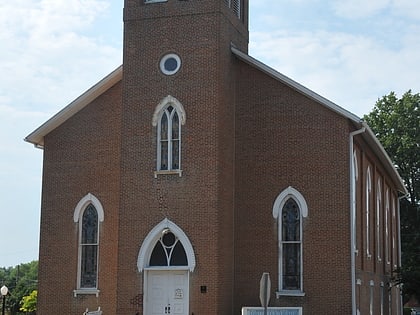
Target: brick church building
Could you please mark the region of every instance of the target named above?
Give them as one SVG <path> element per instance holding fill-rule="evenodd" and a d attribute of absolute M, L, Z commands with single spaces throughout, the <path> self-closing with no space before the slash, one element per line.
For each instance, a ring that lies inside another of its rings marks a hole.
<path fill-rule="evenodd" d="M 391 285 L 391 271 L 400 265 L 399 198 L 405 191 L 402 181 L 383 148 L 367 125 L 358 117 L 248 55 L 248 0 L 125 0 L 123 64 L 30 134 L 25 140 L 43 149 L 43 178 L 40 243 L 38 314 L 82 315 L 84 311 L 101 309 L 104 315 L 205 315 L 260 314 L 259 284 L 263 272 L 269 272 L 271 281 L 269 314 L 292 315 L 362 314 L 401 315 L 400 288 Z"/>

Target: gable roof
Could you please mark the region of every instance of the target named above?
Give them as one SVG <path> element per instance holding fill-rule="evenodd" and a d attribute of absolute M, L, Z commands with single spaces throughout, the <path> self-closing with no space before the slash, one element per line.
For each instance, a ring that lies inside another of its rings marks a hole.
<path fill-rule="evenodd" d="M 348 119 L 358 128 L 362 131 L 361 135 L 368 145 L 383 163 L 385 168 L 397 186 L 397 189 L 402 193 L 406 195 L 409 194 L 399 174 L 387 153 L 373 132 L 364 120 L 352 113 L 323 97 L 295 81 L 277 71 L 263 63 L 243 52 L 231 45 L 231 51 L 235 56 L 244 62 L 288 86 L 307 97 Z"/>
<path fill-rule="evenodd" d="M 42 149 L 44 145 L 44 136 L 59 126 L 90 103 L 91 102 L 117 83 L 122 80 L 122 65 L 116 69 L 69 104 L 26 137 L 24 140 L 31 143 L 36 147 Z"/>
<path fill-rule="evenodd" d="M 371 148 L 383 162 L 386 169 L 396 184 L 399 190 L 404 194 L 408 193 L 400 176 L 388 155 L 368 125 L 359 117 L 316 93 L 261 62 L 232 46 L 231 50 L 234 55 L 244 62 L 254 67 L 311 99 L 353 122 L 359 128 L 364 130 L 362 136 Z M 122 80 L 122 74 L 123 66 L 121 65 L 116 69 L 73 101 L 51 118 L 26 137 L 24 140 L 32 144 L 36 147 L 42 149 L 44 145 L 44 136 L 59 126 L 78 112 L 114 85 Z"/>

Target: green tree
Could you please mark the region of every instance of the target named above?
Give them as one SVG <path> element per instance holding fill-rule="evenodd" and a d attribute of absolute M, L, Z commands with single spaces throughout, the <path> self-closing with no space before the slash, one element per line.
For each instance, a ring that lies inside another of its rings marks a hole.
<path fill-rule="evenodd" d="M 20 310 L 24 312 L 31 313 L 35 312 L 37 308 L 37 290 L 33 290 L 29 295 L 23 297 L 21 301 L 21 305 Z"/>
<path fill-rule="evenodd" d="M 0 284 L 8 287 L 10 295 L 6 299 L 6 309 L 10 311 L 12 315 L 18 314 L 20 307 L 20 302 L 24 296 L 29 295 L 32 291 L 37 289 L 38 267 L 38 261 L 33 261 L 29 263 L 24 263 L 14 267 L 10 267 L 6 268 L 4 267 L 0 268 Z"/>
<path fill-rule="evenodd" d="M 394 92 L 379 99 L 371 112 L 363 117 L 386 150 L 399 172 L 408 192 L 408 196 L 401 200 L 400 205 L 401 240 L 402 252 L 402 267 L 396 271 L 395 283 L 403 283 L 403 293 L 406 300 L 414 295 L 420 302 L 420 107 L 420 94 L 413 94 L 410 89 L 399 100 Z"/>

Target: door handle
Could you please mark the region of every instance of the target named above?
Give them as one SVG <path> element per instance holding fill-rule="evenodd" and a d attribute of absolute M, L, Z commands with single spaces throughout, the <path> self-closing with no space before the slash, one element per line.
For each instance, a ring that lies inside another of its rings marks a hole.
<path fill-rule="evenodd" d="M 170 303 L 168 306 L 168 314 L 170 314 Z"/>
<path fill-rule="evenodd" d="M 165 313 L 166 315 L 168 311 L 168 307 L 165 307 Z"/>

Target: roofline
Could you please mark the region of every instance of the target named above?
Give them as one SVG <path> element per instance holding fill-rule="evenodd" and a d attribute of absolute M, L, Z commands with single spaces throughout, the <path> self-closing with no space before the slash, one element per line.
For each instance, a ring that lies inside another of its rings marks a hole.
<path fill-rule="evenodd" d="M 324 106 L 355 123 L 360 128 L 365 127 L 366 131 L 363 135 L 363 137 L 378 156 L 385 161 L 384 166 L 395 183 L 399 191 L 404 194 L 408 193 L 403 181 L 386 151 L 373 132 L 364 120 L 336 104 L 323 97 L 295 81 L 277 71 L 263 63 L 243 52 L 231 45 L 231 50 L 233 54 L 246 63 L 260 70 L 275 79 L 285 84 L 309 98 Z"/>
<path fill-rule="evenodd" d="M 295 81 L 277 71 L 263 63 L 243 52 L 231 45 L 231 51 L 239 58 L 245 62 L 259 69 L 273 78 L 280 81 L 308 97 L 325 106 L 337 113 L 357 123 L 361 123 L 362 119 L 361 118 L 336 104 L 318 94 Z"/>
<path fill-rule="evenodd" d="M 384 166 L 393 180 L 394 180 L 397 185 L 397 189 L 404 195 L 408 195 L 409 193 L 407 189 L 404 184 L 404 182 L 392 161 L 382 145 L 379 141 L 374 133 L 365 121 L 363 120 L 362 125 L 366 130 L 367 137 L 364 137 L 371 149 L 373 149 L 375 153 L 381 156 L 388 163 L 384 163 Z"/>
<path fill-rule="evenodd" d="M 35 147 L 43 149 L 44 144 L 44 137 L 49 133 L 86 106 L 95 99 L 117 83 L 122 80 L 122 65 L 121 65 L 73 101 L 47 121 L 27 136 L 24 141 L 34 144 Z"/>

